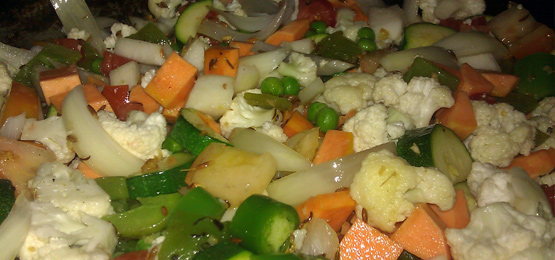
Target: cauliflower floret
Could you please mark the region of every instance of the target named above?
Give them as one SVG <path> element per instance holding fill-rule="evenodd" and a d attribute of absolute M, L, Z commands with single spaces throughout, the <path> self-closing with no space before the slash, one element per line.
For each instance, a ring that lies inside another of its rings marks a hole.
<path fill-rule="evenodd" d="M 518 259 L 539 260 L 550 260 L 555 259 L 555 218 L 546 219 L 541 217 L 525 215 L 511 207 L 508 203 L 499 202 L 484 207 L 480 207 L 472 211 L 470 223 L 463 229 L 453 229 L 449 228 L 445 230 L 445 235 L 450 246 L 454 259 L 463 260 L 503 260 L 507 259 L 514 260 Z"/>
<path fill-rule="evenodd" d="M 397 222 L 405 220 L 414 209 L 413 203 L 422 202 L 438 204 L 443 211 L 452 207 L 455 199 L 455 191 L 449 178 L 438 171 L 433 169 L 420 168 L 411 166 L 405 161 L 386 150 L 368 154 L 364 160 L 360 171 L 355 174 L 350 193 L 354 200 L 366 210 L 369 224 L 386 232 L 392 232 Z"/>
<path fill-rule="evenodd" d="M 377 78 L 369 74 L 363 73 L 349 73 L 333 77 L 325 83 L 325 89 L 323 93 L 323 101 L 331 107 L 341 112 L 341 114 L 346 114 L 352 110 L 359 110 L 365 108 L 368 104 L 372 104 L 372 94 Z"/>
<path fill-rule="evenodd" d="M 121 121 L 116 118 L 115 114 L 107 111 L 100 110 L 98 113 L 98 120 L 105 131 L 107 131 L 114 140 L 132 154 L 144 160 L 152 159 L 165 153 L 160 147 L 165 139 L 167 132 L 167 124 L 165 118 L 158 111 L 149 115 L 140 111 L 132 111 L 129 115 L 126 121 Z"/>
<path fill-rule="evenodd" d="M 403 34 L 403 18 L 404 12 L 396 5 L 385 8 L 371 8 L 368 13 L 369 19 L 369 26 L 374 32 L 376 36 L 376 43 L 379 49 L 387 48 L 389 46 L 393 44 L 400 44 Z"/>
<path fill-rule="evenodd" d="M 353 22 L 355 14 L 354 11 L 348 8 L 340 8 L 337 12 L 336 23 L 336 27 L 327 27 L 326 32 L 330 34 L 339 31 L 343 32 L 343 36 L 355 42 L 357 41 L 357 35 L 359 30 L 363 27 L 367 27 L 368 25 L 366 22 L 362 21 Z"/>
<path fill-rule="evenodd" d="M 315 62 L 310 58 L 302 54 L 296 52 L 292 52 L 289 57 L 289 63 L 283 62 L 278 66 L 277 72 L 283 76 L 291 76 L 297 79 L 303 86 L 307 86 L 309 84 L 317 78 L 317 66 Z"/>
<path fill-rule="evenodd" d="M 484 0 L 420 0 L 419 7 L 422 11 L 422 19 L 427 22 L 438 24 L 440 21 L 440 19 L 446 19 L 450 17 L 461 20 L 471 16 L 480 15 L 485 11 L 486 5 Z"/>
<path fill-rule="evenodd" d="M 56 155 L 57 161 L 64 163 L 68 163 L 75 157 L 75 153 L 68 144 L 67 139 L 67 134 L 61 117 L 57 116 L 53 116 L 43 120 L 38 121 L 35 119 L 26 119 L 21 136 L 21 140 L 31 140 L 40 142 L 44 145 Z"/>
<path fill-rule="evenodd" d="M 174 18 L 176 15 L 176 11 L 177 7 L 181 5 L 184 1 L 185 0 L 149 0 L 148 2 L 148 6 L 149 10 L 155 18 L 161 17 L 166 18 Z"/>
<path fill-rule="evenodd" d="M 242 9 L 242 6 L 239 0 L 234 0 L 226 6 L 227 10 L 231 11 L 234 15 L 246 17 L 247 16 L 246 12 Z"/>
<path fill-rule="evenodd" d="M 398 73 L 394 73 L 381 78 L 375 83 L 374 91 L 372 95 L 372 99 L 376 102 L 382 103 L 386 106 L 398 105 L 401 96 L 406 93 L 407 89 L 407 83 L 403 79 L 402 74 Z"/>
<path fill-rule="evenodd" d="M 84 30 L 80 30 L 77 28 L 71 28 L 71 29 L 67 34 L 67 38 L 79 40 L 79 39 L 87 41 L 90 36 L 90 34 Z"/>
<path fill-rule="evenodd" d="M 8 93 L 11 88 L 12 81 L 12 77 L 11 79 L 7 66 L 4 63 L 0 62 L 0 107 L 3 107 L 3 104 Z"/>
<path fill-rule="evenodd" d="M 537 130 L 538 130 L 551 136 L 541 144 L 533 149 L 534 151 L 552 148 L 555 148 L 555 135 L 554 131 L 555 125 L 555 97 L 547 97 L 539 102 L 538 106 L 531 114 L 530 122 L 531 120 L 537 124 Z"/>
<path fill-rule="evenodd" d="M 532 117 L 539 116 L 545 116 L 549 118 L 550 120 L 555 121 L 555 97 L 547 97 L 541 100 L 536 108 L 531 114 Z"/>
<path fill-rule="evenodd" d="M 497 168 L 490 164 L 483 164 L 479 162 L 474 162 L 470 173 L 467 180 L 468 186 L 471 192 L 476 198 L 478 207 L 482 207 L 499 202 L 507 202 L 517 210 L 527 215 L 552 216 L 550 205 L 538 183 L 531 179 L 527 173 L 520 168 L 516 168 L 506 171 Z"/>
<path fill-rule="evenodd" d="M 258 107 L 249 105 L 244 97 L 244 93 L 254 93 L 259 94 L 261 93 L 260 89 L 251 89 L 240 93 L 232 100 L 230 110 L 226 111 L 220 119 L 220 123 L 222 134 L 227 138 L 231 133 L 233 129 L 238 128 L 261 127 L 266 122 L 271 122 L 278 111 L 275 109 L 265 109 Z"/>
<path fill-rule="evenodd" d="M 343 131 L 352 132 L 354 137 L 354 151 L 357 152 L 368 149 L 381 144 L 400 138 L 405 132 L 404 124 L 397 121 L 388 122 L 388 110 L 383 104 L 375 104 L 365 108 L 357 113 L 351 118 L 348 119 L 343 126 Z"/>
<path fill-rule="evenodd" d="M 137 33 L 137 29 L 132 26 L 121 23 L 114 23 L 111 27 L 111 36 L 108 37 L 104 39 L 104 42 L 106 46 L 106 48 L 110 49 L 114 48 L 117 41 L 118 37 L 127 37 L 135 33 Z"/>
<path fill-rule="evenodd" d="M 150 82 L 152 80 L 156 73 L 156 69 L 152 69 L 147 71 L 146 71 L 142 78 L 141 79 L 141 83 L 140 83 L 143 88 L 147 88 L 146 87 Z"/>
<path fill-rule="evenodd" d="M 264 124 L 260 127 L 256 127 L 255 130 L 259 132 L 263 133 L 269 136 L 282 143 L 284 143 L 288 138 L 286 134 L 284 133 L 283 128 L 278 125 L 278 123 L 271 121 L 267 121 L 269 122 L 264 122 Z"/>
<path fill-rule="evenodd" d="M 483 101 L 471 101 L 476 119 L 477 123 L 477 128 L 467 141 L 472 158 L 483 163 L 490 163 L 496 166 L 501 167 L 508 166 L 514 157 L 519 154 L 528 155 L 534 146 L 535 129 L 532 121 L 526 120 L 526 116 L 508 104 L 504 103 L 499 103 L 491 105 Z"/>

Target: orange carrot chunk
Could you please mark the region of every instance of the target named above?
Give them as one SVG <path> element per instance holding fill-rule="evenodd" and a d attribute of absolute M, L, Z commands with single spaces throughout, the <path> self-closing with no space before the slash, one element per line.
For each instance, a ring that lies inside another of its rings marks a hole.
<path fill-rule="evenodd" d="M 75 87 L 81 84 L 81 80 L 80 80 L 76 65 L 73 65 L 65 67 L 44 71 L 39 73 L 40 82 L 40 86 L 42 91 L 46 102 L 49 106 L 51 103 L 50 98 L 55 95 L 63 93 L 67 93 Z"/>
<path fill-rule="evenodd" d="M 433 210 L 445 224 L 447 228 L 455 228 L 460 229 L 465 228 L 468 224 L 470 220 L 470 214 L 464 193 L 464 191 L 460 189 L 456 189 L 456 197 L 454 205 L 452 208 L 446 211 L 442 211 L 437 205 L 429 205 Z"/>
<path fill-rule="evenodd" d="M 508 169 L 515 167 L 520 167 L 524 169 L 529 175 L 532 179 L 536 179 L 538 177 L 549 173 L 555 169 L 555 149 L 551 147 L 546 150 L 540 150 L 533 152 L 526 156 L 524 155 L 520 155 L 514 158 L 510 165 L 505 168 Z"/>
<path fill-rule="evenodd" d="M 95 179 L 103 176 L 96 172 L 87 165 L 82 161 L 78 164 L 77 169 L 81 171 L 83 175 L 87 178 Z"/>
<path fill-rule="evenodd" d="M 340 258 L 344 260 L 393 260 L 398 259 L 403 250 L 402 246 L 389 238 L 383 233 L 367 224 L 358 218 L 342 239 L 339 246 L 340 252 Z"/>
<path fill-rule="evenodd" d="M 444 233 L 446 226 L 428 204 L 418 204 L 414 211 L 411 214 L 390 237 L 399 244 L 407 251 L 414 255 L 423 259 L 427 259 L 442 255 L 446 255 L 447 259 L 451 259 L 449 246 L 448 245 Z"/>
<path fill-rule="evenodd" d="M 96 111 L 102 109 L 107 111 L 114 112 L 113 111 L 108 101 L 101 93 L 95 85 L 91 84 L 84 84 L 83 87 L 84 94 L 88 105 L 92 107 Z M 64 92 L 66 93 L 61 93 L 51 97 L 51 104 L 55 107 L 57 111 L 62 112 L 62 103 L 65 98 L 69 92 Z"/>
<path fill-rule="evenodd" d="M 314 126 L 304 116 L 297 111 L 294 111 L 291 116 L 287 122 L 283 127 L 284 132 L 289 138 L 303 131 L 314 128 Z"/>
<path fill-rule="evenodd" d="M 162 114 L 169 123 L 175 123 L 180 114 L 180 110 L 185 106 L 186 102 L 187 101 L 182 101 L 181 103 L 174 107 L 167 108 L 163 108 L 162 113 Z"/>
<path fill-rule="evenodd" d="M 283 42 L 290 42 L 298 40 L 303 38 L 306 33 L 309 29 L 310 23 L 310 19 L 300 19 L 291 22 L 268 37 L 265 41 L 267 43 L 276 46 L 280 45 Z"/>
<path fill-rule="evenodd" d="M 338 130 L 328 130 L 325 135 L 321 145 L 317 152 L 313 162 L 314 165 L 322 163 L 328 161 L 350 154 L 354 152 L 353 147 L 354 137 L 352 133 Z"/>
<path fill-rule="evenodd" d="M 205 51 L 204 56 L 204 74 L 220 75 L 234 77 L 236 76 L 238 70 L 239 56 L 239 49 L 235 48 L 228 47 L 222 46 L 212 46 Z"/>
<path fill-rule="evenodd" d="M 219 123 L 214 120 L 214 118 L 212 118 L 212 116 L 205 114 L 197 110 L 195 110 L 196 113 L 201 119 L 205 124 L 217 133 L 221 135 L 221 128 Z"/>
<path fill-rule="evenodd" d="M 246 42 L 234 41 L 230 41 L 228 46 L 239 49 L 239 57 L 242 57 L 252 55 L 255 53 L 251 51 L 252 46 L 253 48 L 254 43 Z"/>
<path fill-rule="evenodd" d="M 143 105 L 143 109 L 145 113 L 150 114 L 159 111 L 160 107 L 161 107 L 159 103 L 146 93 L 143 87 L 139 85 L 133 87 L 130 91 L 129 96 L 129 101 L 139 103 Z"/>
<path fill-rule="evenodd" d="M 450 108 L 443 108 L 438 111 L 435 116 L 437 122 L 449 128 L 454 131 L 461 140 L 466 139 L 477 128 L 477 124 L 472 105 L 469 98 L 467 93 L 461 91 L 454 93 L 455 104 Z"/>
<path fill-rule="evenodd" d="M 336 192 L 318 195 L 310 198 L 300 205 L 296 206 L 297 211 L 302 222 L 312 217 L 320 218 L 326 221 L 335 231 L 339 231 L 342 225 L 355 209 L 356 203 L 351 197 L 348 190 L 345 190 Z"/>
<path fill-rule="evenodd" d="M 174 108 L 181 104 L 186 102 L 188 96 L 194 85 L 195 79 L 197 72 L 197 68 L 186 61 L 176 53 L 172 53 L 158 71 L 149 83 L 144 90 L 149 95 L 165 108 Z"/>
<path fill-rule="evenodd" d="M 518 85 L 520 78 L 516 76 L 508 74 L 493 72 L 483 72 L 480 74 L 494 86 L 491 92 L 491 96 L 504 97 L 514 89 Z"/>
<path fill-rule="evenodd" d="M 17 116 L 25 112 L 26 118 L 38 118 L 41 112 L 39 98 L 37 93 L 35 89 L 26 86 L 13 80 L 11 89 L 9 94 L 5 101 L 4 108 L 1 113 L 1 118 L 0 122 L 2 126 L 8 117 Z"/>
<path fill-rule="evenodd" d="M 461 91 L 465 92 L 470 96 L 477 94 L 487 93 L 487 94 L 491 93 L 495 86 L 485 78 L 477 71 L 469 65 L 465 63 L 460 67 L 461 79 L 458 87 L 456 91 L 457 92 Z"/>

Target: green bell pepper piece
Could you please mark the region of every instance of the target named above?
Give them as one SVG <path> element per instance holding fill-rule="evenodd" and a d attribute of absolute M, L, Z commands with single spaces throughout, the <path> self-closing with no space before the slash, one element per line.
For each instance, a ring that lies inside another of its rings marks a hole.
<path fill-rule="evenodd" d="M 324 38 L 317 43 L 315 53 L 316 55 L 332 59 L 339 60 L 354 64 L 358 63 L 359 57 L 363 52 L 360 46 L 356 43 L 343 36 L 341 32 L 336 32 Z"/>
<path fill-rule="evenodd" d="M 197 254 L 193 258 L 193 260 L 250 260 L 253 254 L 249 251 L 230 241 L 223 241 Z"/>
<path fill-rule="evenodd" d="M 277 201 L 267 196 L 254 194 L 240 204 L 234 217 L 231 223 L 231 232 L 234 237 L 241 239 L 240 245 L 257 254 L 267 254 L 284 253 L 289 245 L 289 239 L 291 234 L 298 226 L 300 222 L 297 211 L 291 206 Z"/>
<path fill-rule="evenodd" d="M 230 237 L 227 223 L 221 223 L 219 220 L 225 211 L 225 207 L 223 203 L 204 189 L 200 187 L 196 187 L 187 192 L 180 201 L 171 215 L 168 224 L 166 237 L 161 246 L 158 256 L 158 260 L 191 259 L 199 252 L 221 241 L 227 240 Z"/>
<path fill-rule="evenodd" d="M 115 226 L 119 236 L 126 238 L 139 238 L 146 235 L 163 230 L 167 226 L 167 221 L 171 213 L 174 209 L 181 197 L 180 193 L 175 193 L 171 194 L 168 194 L 145 198 L 137 198 L 142 205 L 138 207 L 125 212 L 113 214 L 102 218 Z"/>
<path fill-rule="evenodd" d="M 83 59 L 80 60 L 76 65 L 88 71 L 96 73 L 99 73 L 99 65 L 102 60 L 102 55 L 98 53 L 98 52 L 91 44 L 86 42 L 87 43 L 84 43 L 82 47 Z"/>
<path fill-rule="evenodd" d="M 128 38 L 159 44 L 169 44 L 175 51 L 180 52 L 180 47 L 176 43 L 172 41 L 157 27 L 152 23 L 148 23 L 136 33 L 131 35 L 126 38 Z"/>
<path fill-rule="evenodd" d="M 496 97 L 496 100 L 499 102 L 507 103 L 514 107 L 517 110 L 525 114 L 528 114 L 535 110 L 535 109 L 538 105 L 538 101 L 532 96 L 533 95 L 520 93 L 510 92 L 507 96 L 503 97 Z"/>
<path fill-rule="evenodd" d="M 513 69 L 516 76 L 520 77 L 520 82 L 514 90 L 517 93 L 532 95 L 536 100 L 540 100 L 545 97 L 551 96 L 555 96 L 555 55 L 547 53 L 534 53 L 519 60 L 515 63 Z"/>
<path fill-rule="evenodd" d="M 125 199 L 129 198 L 128 189 L 126 183 L 126 177 L 118 176 L 112 176 L 108 177 L 104 177 L 96 178 L 95 181 L 110 197 L 111 200 Z"/>
<path fill-rule="evenodd" d="M 292 103 L 288 99 L 264 93 L 260 94 L 252 93 L 244 93 L 244 97 L 247 103 L 252 106 L 257 106 L 266 109 L 270 109 L 275 108 L 282 111 L 286 111 L 292 109 Z"/>
<path fill-rule="evenodd" d="M 408 71 L 407 71 L 403 77 L 404 81 L 408 83 L 412 78 L 418 76 L 425 77 L 436 78 L 440 84 L 447 87 L 451 89 L 451 91 L 455 91 L 459 85 L 460 79 L 456 76 L 437 66 L 431 62 L 425 59 L 420 57 L 416 57 Z"/>
<path fill-rule="evenodd" d="M 16 199 L 15 194 L 15 187 L 13 186 L 11 181 L 7 179 L 0 179 L 0 223 L 2 223 L 9 214 L 14 204 Z"/>

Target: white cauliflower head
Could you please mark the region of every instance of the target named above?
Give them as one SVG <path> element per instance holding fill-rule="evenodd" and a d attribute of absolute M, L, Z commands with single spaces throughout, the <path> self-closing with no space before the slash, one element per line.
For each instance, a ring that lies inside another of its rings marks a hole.
<path fill-rule="evenodd" d="M 67 133 L 61 117 L 57 116 L 53 116 L 43 120 L 38 121 L 35 119 L 27 119 L 22 131 L 21 140 L 31 140 L 40 142 L 55 154 L 58 162 L 68 163 L 75 157 L 75 153 L 68 144 L 67 139 Z"/>
<path fill-rule="evenodd" d="M 408 84 L 403 80 L 402 74 L 398 73 L 394 73 L 381 78 L 375 84 L 374 91 L 372 97 L 374 101 L 382 103 L 386 106 L 398 106 L 401 96 L 406 93 Z"/>
<path fill-rule="evenodd" d="M 354 22 L 355 12 L 348 8 L 340 8 L 337 12 L 336 23 L 336 27 L 328 27 L 326 30 L 327 33 L 331 34 L 338 31 L 341 31 L 345 37 L 355 42 L 357 41 L 357 35 L 359 30 L 364 27 L 367 27 L 368 25 L 365 21 L 360 21 Z"/>
<path fill-rule="evenodd" d="M 230 110 L 226 111 L 220 119 L 220 125 L 223 137 L 224 136 L 228 138 L 234 128 L 240 128 L 261 127 L 266 122 L 271 122 L 278 112 L 276 109 L 265 109 L 258 107 L 249 105 L 244 97 L 244 93 L 252 93 L 259 94 L 261 93 L 260 89 L 251 89 L 240 93 L 232 100 Z"/>
<path fill-rule="evenodd" d="M 185 0 L 149 0 L 148 2 L 148 6 L 149 10 L 155 18 L 161 17 L 166 18 L 172 18 L 176 16 L 176 11 L 177 7 L 181 5 L 184 1 Z"/>
<path fill-rule="evenodd" d="M 444 231 L 454 259 L 463 260 L 470 260 L 483 259 L 498 260 L 507 259 L 550 260 L 555 258 L 555 218 L 546 219 L 538 216 L 530 216 L 522 213 L 516 210 L 507 203 L 499 202 L 484 207 L 480 207 L 472 211 L 470 223 L 464 229 L 453 229 L 449 228 Z"/>
<path fill-rule="evenodd" d="M 283 61 L 279 66 L 277 70 L 278 73 L 283 76 L 290 76 L 296 78 L 303 86 L 307 86 L 309 84 L 317 78 L 317 66 L 315 62 L 310 58 L 300 53 L 292 52 L 289 56 L 289 63 Z"/>
<path fill-rule="evenodd" d="M 350 193 L 354 200 L 366 210 L 369 224 L 386 232 L 393 232 L 396 223 L 405 220 L 414 209 L 414 202 L 436 203 L 444 210 L 452 208 L 455 198 L 455 191 L 449 178 L 436 170 L 414 167 L 385 149 L 368 155 L 364 160 L 360 171 L 355 174 Z"/>
<path fill-rule="evenodd" d="M 467 18 L 471 16 L 480 15 L 485 11 L 486 5 L 484 0 L 410 0 L 413 1 L 417 1 L 419 7 L 422 11 L 422 19 L 426 22 L 435 23 L 435 24 L 439 23 L 440 19 L 446 19 L 452 17 L 456 19 L 461 20 Z"/>
<path fill-rule="evenodd" d="M 513 168 L 508 171 L 497 168 L 490 164 L 483 164 L 479 162 L 474 162 L 470 173 L 467 180 L 468 186 L 471 192 L 476 198 L 478 207 L 482 207 L 499 202 L 507 202 L 517 210 L 524 214 L 552 217 L 551 207 L 538 183 L 531 179 L 527 173 L 522 168 Z"/>
<path fill-rule="evenodd" d="M 284 132 L 282 127 L 280 127 L 278 122 L 271 121 L 267 121 L 260 127 L 256 127 L 255 130 L 259 132 L 263 133 L 269 136 L 282 143 L 284 143 L 288 138 L 286 134 Z"/>
<path fill-rule="evenodd" d="M 115 45 L 117 41 L 118 37 L 127 37 L 133 34 L 137 33 L 137 29 L 134 27 L 126 24 L 120 23 L 114 23 L 111 27 L 111 32 L 112 34 L 108 37 L 104 39 L 104 42 L 107 48 L 112 49 Z"/>
<path fill-rule="evenodd" d="M 393 44 L 399 44 L 403 38 L 404 16 L 403 10 L 396 5 L 385 8 L 371 8 L 368 13 L 369 19 L 369 27 L 372 28 L 376 36 L 376 42 L 379 49 L 385 48 Z"/>
<path fill-rule="evenodd" d="M 132 154 L 144 160 L 160 157 L 164 155 L 164 151 L 162 151 L 161 146 L 167 134 L 167 124 L 163 115 L 158 112 L 155 112 L 149 115 L 140 111 L 132 111 L 129 115 L 126 121 L 121 121 L 111 112 L 100 110 L 98 113 L 98 120 L 105 131 L 107 131 L 114 140 Z"/>
<path fill-rule="evenodd" d="M 467 141 L 472 158 L 483 163 L 489 163 L 499 167 L 503 167 L 508 166 L 514 157 L 519 154 L 528 155 L 534 146 L 534 138 L 536 130 L 533 125 L 533 121 L 528 121 L 525 115 L 506 103 L 499 103 L 491 105 L 483 101 L 471 101 L 476 119 L 477 123 L 477 128 Z"/>
<path fill-rule="evenodd" d="M 341 112 L 341 114 L 346 114 L 352 110 L 359 110 L 366 107 L 367 105 L 372 103 L 372 96 L 374 85 L 377 80 L 377 78 L 369 74 L 356 72 L 354 73 L 349 73 L 336 76 L 332 78 L 325 83 L 325 87 L 323 95 L 324 100 L 323 101 L 331 107 Z"/>

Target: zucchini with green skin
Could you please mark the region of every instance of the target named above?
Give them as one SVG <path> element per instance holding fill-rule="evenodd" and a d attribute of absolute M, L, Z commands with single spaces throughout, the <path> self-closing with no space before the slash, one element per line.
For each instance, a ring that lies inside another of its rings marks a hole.
<path fill-rule="evenodd" d="M 175 36 L 181 43 L 185 44 L 192 38 L 196 36 L 198 28 L 204 18 L 209 12 L 212 6 L 212 0 L 201 0 L 190 5 L 182 12 L 177 21 L 175 27 Z"/>
<path fill-rule="evenodd" d="M 431 23 L 423 22 L 421 23 L 416 23 L 405 27 L 404 32 L 404 37 L 402 43 L 401 42 L 402 49 L 410 49 L 420 47 L 430 46 L 436 42 L 440 40 L 457 32 L 457 31 L 449 27 Z"/>
<path fill-rule="evenodd" d="M 413 166 L 424 167 L 436 167 L 450 179 L 454 183 L 465 181 L 472 168 L 472 159 L 464 144 L 452 130 L 440 124 L 436 124 L 422 128 L 406 131 L 405 135 L 398 140 L 397 147 L 398 155 Z"/>
<path fill-rule="evenodd" d="M 13 186 L 11 181 L 7 179 L 0 179 L 0 222 L 1 224 L 4 220 L 9 214 L 15 202 L 16 197 L 15 194 L 15 187 Z"/>
<path fill-rule="evenodd" d="M 194 256 L 193 260 L 250 260 L 253 254 L 249 251 L 234 243 L 230 241 L 223 241 L 199 253 Z"/>

